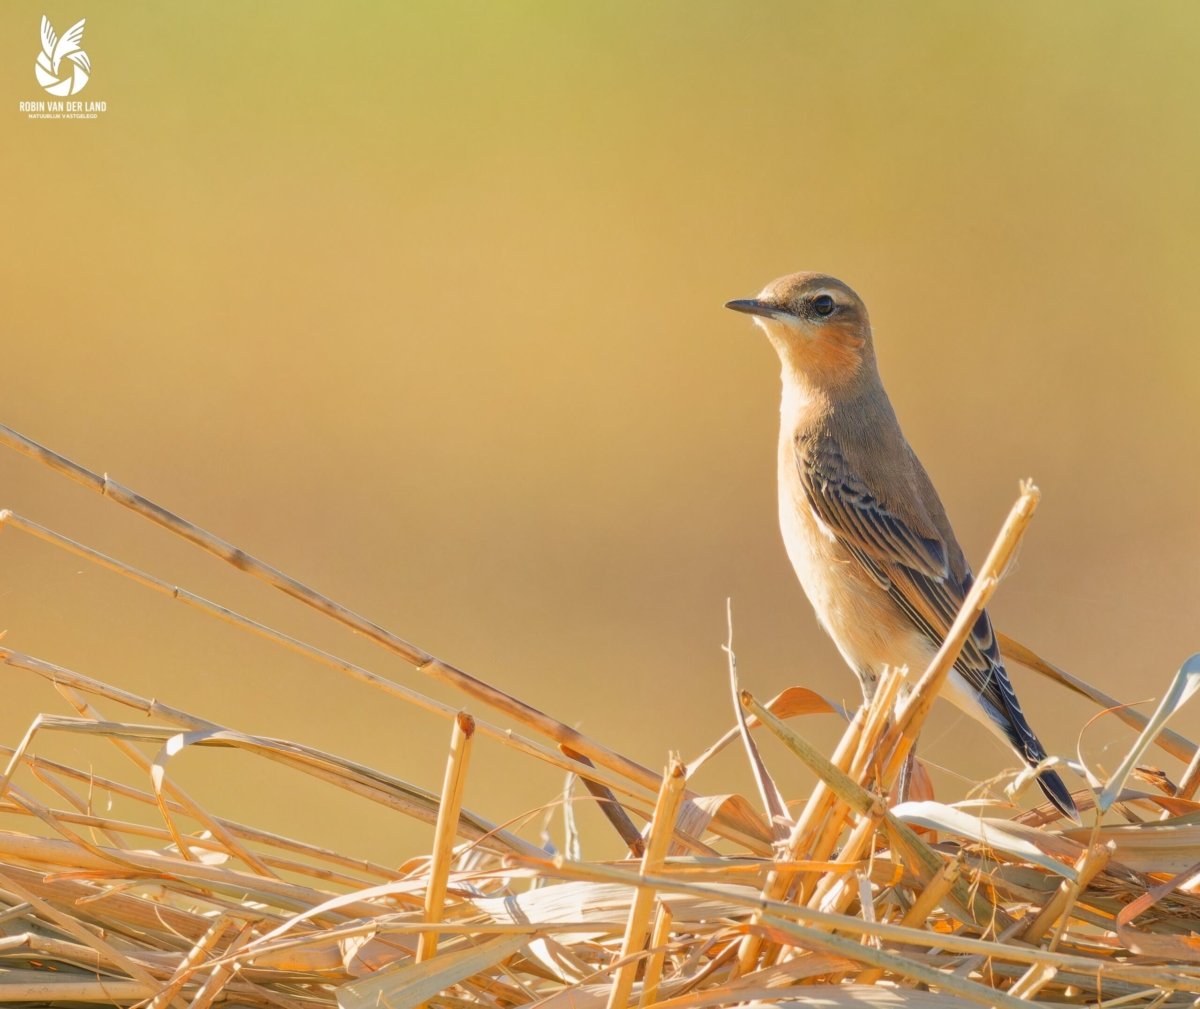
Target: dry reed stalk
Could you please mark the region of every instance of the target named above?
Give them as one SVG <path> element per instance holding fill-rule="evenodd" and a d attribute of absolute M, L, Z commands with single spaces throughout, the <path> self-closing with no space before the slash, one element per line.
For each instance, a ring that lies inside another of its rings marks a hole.
<path fill-rule="evenodd" d="M 785 840 L 791 824 L 786 802 L 761 757 L 739 700 L 740 690 L 738 679 L 736 656 L 733 647 L 733 630 L 732 599 L 726 599 L 728 637 L 723 649 L 727 655 L 730 687 L 733 703 L 736 723 L 770 828 L 772 839 L 776 845 Z"/>
<path fill-rule="evenodd" d="M 0 887 L 17 896 L 35 910 L 46 920 L 74 937 L 83 945 L 92 949 L 101 962 L 128 975 L 131 979 L 154 990 L 158 987 L 155 976 L 133 957 L 120 951 L 101 936 L 95 934 L 74 918 L 58 909 L 18 882 L 13 873 L 0 871 Z"/>
<path fill-rule="evenodd" d="M 660 900 L 650 941 L 651 951 L 646 963 L 641 994 L 639 1000 L 639 1009 L 646 1009 L 658 1001 L 658 991 L 664 969 L 668 943 L 671 937 L 672 915 L 668 904 Z"/>
<path fill-rule="evenodd" d="M 1056 963 L 1073 970 L 1103 968 L 1114 977 L 1151 983 L 1162 976 L 1153 969 L 1131 964 L 1115 964 L 1082 956 L 976 938 L 954 933 L 933 932 L 883 921 L 869 922 L 860 917 L 798 906 L 789 902 L 767 901 L 756 895 L 713 889 L 664 876 L 635 873 L 599 863 L 572 863 L 559 859 L 534 862 L 512 855 L 508 861 L 512 865 L 528 865 L 544 877 L 600 883 L 609 883 L 664 892 L 675 896 L 690 895 L 715 899 L 744 908 L 748 918 L 751 912 L 758 911 L 778 921 L 803 923 L 812 928 L 876 939 L 880 941 L 969 954 L 980 954 L 990 958 L 1017 963 Z"/>
<path fill-rule="evenodd" d="M 943 866 L 943 860 L 910 828 L 883 812 L 879 799 L 829 762 L 789 727 L 764 710 L 747 692 L 743 695 L 749 710 L 756 713 L 775 734 L 822 779 L 854 815 L 880 821 L 886 825 L 890 842 L 903 863 L 916 879 L 932 882 Z M 990 921 L 1000 914 L 981 893 L 969 891 L 962 882 L 955 879 L 946 898 L 949 908 L 964 921 Z M 739 970 L 744 972 L 746 964 L 756 962 L 745 955 L 748 947 L 752 955 L 762 949 L 762 964 L 774 963 L 779 949 L 756 938 L 744 940 L 739 957 Z M 859 862 L 835 862 L 817 879 L 828 885 L 859 866 Z M 821 907 L 821 900 L 798 901 L 810 907 Z"/>
<path fill-rule="evenodd" d="M 806 850 L 810 858 L 826 859 L 833 853 L 839 837 L 855 815 L 872 815 L 874 804 L 852 801 L 846 796 L 847 781 L 866 781 L 869 761 L 873 760 L 879 734 L 887 724 L 896 697 L 903 682 L 903 671 L 888 670 L 866 706 L 866 719 L 856 741 L 840 788 L 833 785 L 821 770 L 810 764 L 831 788 L 831 798 L 827 804 L 823 822 Z M 810 875 L 800 880 L 794 899 L 800 903 L 810 903 L 821 886 L 840 886 L 840 877 L 836 874 L 826 874 L 820 877 Z M 769 725 L 777 735 L 782 731 L 780 722 L 776 719 Z M 843 858 L 840 851 L 835 862 L 852 863 L 857 860 Z M 768 950 L 766 960 L 768 964 L 775 951 Z M 816 756 L 816 752 L 806 747 L 809 757 Z M 787 730 L 783 735 L 792 736 Z"/>
<path fill-rule="evenodd" d="M 103 1005 L 131 1004 L 143 1001 L 153 989 L 139 982 L 113 979 L 84 980 L 58 976 L 44 970 L 27 970 L 11 969 L 4 972 L 3 983 L 0 987 L 0 1003 L 18 1003 L 26 1006 L 67 1005 L 75 1003 L 95 1003 Z"/>
<path fill-rule="evenodd" d="M 895 703 L 905 679 L 905 670 L 887 670 L 867 707 L 867 717 L 848 768 L 846 776 L 869 790 L 873 778 L 881 739 L 889 724 Z M 861 816 L 872 816 L 871 807 L 855 811 L 842 793 L 835 789 L 837 800 L 830 808 L 824 825 L 809 853 L 811 857 L 826 858 L 832 853 L 839 837 L 856 813 Z M 809 903 L 821 899 L 819 892 L 823 887 L 840 885 L 836 875 L 828 874 L 822 878 L 809 877 L 801 886 L 795 898 L 799 903 Z M 854 862 L 843 849 L 835 861 Z"/>
<path fill-rule="evenodd" d="M 1113 850 L 1112 844 L 1106 844 L 1087 849 L 1075 862 L 1077 877 L 1073 880 L 1064 879 L 1051 898 L 1021 933 L 1021 941 L 1036 945 L 1061 920 L 1064 928 L 1070 911 L 1079 895 L 1097 874 L 1107 866 Z M 1050 948 L 1055 948 L 1062 934 L 1060 930 Z"/>
<path fill-rule="evenodd" d="M 367 669 L 230 609 L 75 541 L 11 511 L 2 511 L 0 515 L 0 525 L 25 533 L 167 597 L 183 603 L 204 614 L 288 649 L 394 698 L 451 721 L 459 710 Z M 605 769 L 589 765 L 589 770 L 581 771 L 552 748 L 481 720 L 477 720 L 478 731 L 526 755 L 535 756 L 563 770 L 572 771 L 622 793 L 646 801 L 646 815 L 653 800 L 649 790 L 633 784 L 627 778 Z M 4 650 L 4 661 L 17 666 L 24 657 Z"/>
<path fill-rule="evenodd" d="M 585 787 L 597 801 L 600 808 L 626 846 L 633 857 L 640 858 L 645 852 L 644 840 L 611 789 L 586 776 L 580 775 Z M 587 767 L 593 767 L 592 761 L 584 755 L 564 746 L 560 748 L 565 756 Z"/>
<path fill-rule="evenodd" d="M 943 865 L 943 861 L 915 832 L 883 811 L 880 799 L 846 774 L 828 764 L 814 748 L 807 744 L 789 727 L 767 712 L 760 716 L 784 744 L 821 777 L 855 815 L 886 824 L 890 842 L 909 872 L 920 881 L 931 881 Z M 981 896 L 970 894 L 961 882 L 955 881 L 949 899 L 954 912 L 963 920 L 989 920 L 997 912 Z M 829 886 L 840 879 L 839 872 L 826 872 L 817 881 L 825 885 L 820 894 L 826 894 Z M 822 900 L 815 899 L 803 900 L 805 890 L 799 890 L 798 902 L 810 907 L 822 907 Z M 854 865 L 853 861 L 845 860 L 835 864 L 844 872 Z M 751 710 L 758 710 L 758 704 L 750 697 Z M 774 955 L 774 950 L 768 949 L 763 959 Z"/>
<path fill-rule="evenodd" d="M 918 880 L 931 881 L 943 865 L 943 860 L 907 825 L 899 822 L 884 809 L 881 798 L 832 764 L 788 726 L 763 709 L 748 693 L 745 698 L 749 706 L 791 751 L 822 779 L 855 816 L 885 825 L 890 842 L 908 871 Z M 989 921 L 997 914 L 996 910 L 981 894 L 970 894 L 961 881 L 955 881 L 950 895 L 953 911 L 965 921 Z M 827 887 L 820 892 L 825 894 L 829 885 L 843 876 L 835 872 L 827 872 L 818 878 Z M 835 864 L 842 868 L 842 875 L 857 863 L 847 860 L 840 851 Z M 796 901 L 810 907 L 821 907 L 823 902 L 815 898 Z M 794 896 L 802 898 L 804 890 Z"/>
<path fill-rule="evenodd" d="M 793 922 L 767 916 L 762 927 L 771 932 L 778 943 L 836 954 L 856 963 L 868 965 L 894 974 L 911 982 L 933 986 L 990 1009 L 1026 1009 L 1023 1002 L 986 985 L 960 978 L 891 952 L 851 940 L 835 933 L 824 932 Z"/>
<path fill-rule="evenodd" d="M 1026 987 L 1060 983 L 1050 977 L 1050 970 L 1029 972 L 1030 964 L 1052 966 L 1058 973 L 1056 977 L 1078 977 L 1081 970 L 1101 971 L 1110 987 L 1126 984 L 1164 984 L 1169 991 L 1186 991 L 1197 982 L 1176 973 L 1141 969 L 1119 964 L 1115 969 L 1091 957 L 1080 957 L 1048 951 L 1025 951 L 999 943 L 977 940 L 971 941 L 961 937 L 930 933 L 922 929 L 913 931 L 926 937 L 923 944 L 975 955 L 984 950 L 989 963 L 1008 963 L 1018 970 L 1017 974 L 1010 973 L 1003 976 L 1019 977 L 1023 973 L 1027 976 Z M 800 934 L 777 925 L 779 920 L 795 920 L 799 927 L 818 930 L 828 936 L 824 941 L 809 935 L 805 941 L 808 946 L 825 942 L 824 948 L 842 950 L 838 943 L 838 934 L 872 935 L 879 944 L 896 942 L 919 946 L 923 945 L 901 925 L 898 932 L 884 920 L 874 921 L 848 916 L 813 913 L 789 904 L 764 906 L 759 898 L 743 897 L 720 890 L 723 899 L 731 899 L 745 907 L 747 917 L 755 910 L 766 913 L 765 923 L 774 943 L 781 938 L 792 944 Z M 869 970 L 871 966 L 888 972 L 899 971 L 901 976 L 916 979 L 928 976 L 938 977 L 936 968 L 931 975 L 920 973 L 929 969 L 922 958 L 907 954 L 899 956 L 885 948 L 857 955 L 855 961 Z M 699 893 L 714 895 L 718 892 L 706 887 L 692 887 L 665 868 L 658 871 L 658 878 L 645 874 L 632 878 L 649 884 L 655 897 L 661 901 L 662 894 L 693 890 Z M 471 933 L 485 935 L 502 927 L 489 928 L 486 923 L 458 923 L 439 926 L 422 922 L 397 923 L 397 927 L 415 933 L 436 929 L 457 934 Z M 381 925 L 369 917 L 357 925 L 322 926 L 329 942 L 339 935 L 381 933 Z M 601 871 L 601 866 L 579 868 L 580 875 L 591 873 L 602 878 L 621 877 L 621 872 L 614 870 Z M 555 927 L 535 921 L 516 928 L 526 936 Z M 294 949 L 306 944 L 315 948 L 322 942 L 322 933 L 314 937 L 292 940 Z M 563 935 L 565 928 L 578 929 L 589 927 L 584 921 L 568 924 L 560 923 L 556 930 Z M 264 947 L 252 956 L 246 955 L 244 963 L 258 962 L 258 957 L 266 957 L 270 950 Z M 610 935 L 616 927 L 615 923 L 593 921 L 590 928 L 607 928 Z M 866 793 L 854 782 L 859 794 L 851 791 L 848 796 L 852 802 L 861 802 Z M 356 905 L 368 916 L 379 913 L 371 910 L 371 904 L 359 900 Z M 845 979 L 858 983 L 863 976 L 848 972 Z M 963 997 L 980 996 L 973 988 L 961 993 Z M 241 953 L 221 957 L 222 961 L 241 958 Z M 173 969 L 163 973 L 164 978 L 178 977 Z M 689 925 L 676 923 L 675 927 L 687 932 Z M 719 971 L 711 975 L 713 981 L 720 981 Z M 532 988 L 529 994 L 517 998 L 532 998 Z M 439 957 L 429 961 L 431 965 L 440 961 Z M 450 975 L 440 973 L 433 976 L 443 978 Z M 439 1005 L 451 1005 L 439 999 Z M 347 910 L 355 902 L 347 902 Z M 625 883 L 632 882 L 626 874 Z M 212 970 L 219 964 L 209 965 Z M 764 723 L 773 728 L 769 720 Z M 283 945 L 272 947 L 281 950 Z M 943 990 L 951 990 L 942 984 Z"/>
<path fill-rule="evenodd" d="M 586 736 L 536 708 L 442 660 L 237 547 L 173 513 L 105 475 L 97 474 L 5 426 L 0 424 L 0 443 L 34 460 L 134 512 L 356 632 L 404 659 L 421 673 L 435 677 L 562 745 L 587 755 L 591 760 L 653 790 L 657 785 L 657 777 L 650 770 Z"/>
<path fill-rule="evenodd" d="M 129 848 L 131 844 L 125 835 L 169 844 L 173 843 L 173 835 L 165 829 L 85 814 L 76 814 L 54 810 L 52 818 L 56 825 L 69 824 L 83 826 L 100 833 L 114 841 L 111 850 L 118 851 Z M 309 876 L 325 882 L 361 888 L 368 884 L 363 879 L 289 859 L 265 856 L 262 861 L 278 872 L 269 873 L 279 879 L 279 873 Z M 227 849 L 216 840 L 189 834 L 186 843 L 191 852 L 227 853 Z M 0 813 L 30 816 L 37 815 L 28 807 L 34 804 L 27 800 L 21 805 L 0 803 Z M 84 848 L 101 859 L 105 857 L 104 848 L 92 845 Z M 77 839 L 80 835 L 72 833 L 70 838 Z"/>
<path fill-rule="evenodd" d="M 251 939 L 253 927 L 247 922 L 241 928 L 228 947 L 225 958 L 213 965 L 207 977 L 204 979 L 189 1005 L 189 1009 L 207 1009 L 222 992 L 226 984 L 236 969 L 236 963 L 232 956 Z"/>
<path fill-rule="evenodd" d="M 851 717 L 843 707 L 804 687 L 793 686 L 784 689 L 765 703 L 766 708 L 783 719 L 803 714 L 835 714 L 841 716 L 848 723 Z M 687 775 L 690 780 L 702 766 L 741 735 L 741 724 L 736 724 L 687 764 Z M 756 728 L 761 724 L 752 718 L 746 723 L 750 729 Z"/>
<path fill-rule="evenodd" d="M 903 926 L 916 928 L 922 925 L 940 905 L 959 878 L 962 868 L 962 860 L 957 858 L 944 864 L 933 878 L 919 893 L 916 899 L 898 922 Z M 874 984 L 884 975 L 880 968 L 871 968 L 859 974 L 855 979 L 856 984 Z"/>
<path fill-rule="evenodd" d="M 119 690 L 72 670 L 0 648 L 0 662 L 35 672 L 57 684 L 63 684 L 113 700 L 151 716 L 162 718 L 188 730 L 190 745 L 234 747 L 257 750 L 270 759 L 431 824 L 436 823 L 437 796 L 424 789 L 365 766 L 297 744 L 239 733 L 166 704 Z M 458 825 L 464 839 L 495 846 L 504 851 L 522 850 L 533 855 L 541 850 L 464 809 Z M 179 734 L 174 730 L 157 727 L 78 721 L 47 717 L 36 724 L 37 729 L 60 728 L 73 731 L 106 733 L 121 730 L 131 738 L 166 742 Z M 0 795 L 15 760 L 15 755 L 0 782 Z"/>
<path fill-rule="evenodd" d="M 942 677 L 955 659 L 951 642 L 993 589 L 1037 496 L 1026 488 L 988 559 L 944 649 L 889 725 L 900 683 L 889 676 L 846 729 L 831 760 L 805 741 L 781 716 L 832 710 L 827 701 L 781 694 L 764 706 L 740 690 L 738 729 L 765 724 L 820 780 L 771 861 L 751 856 L 767 850 L 761 825 L 744 800 L 689 799 L 678 760 L 664 782 L 630 776 L 626 757 L 588 769 L 589 752 L 535 725 L 554 747 L 478 723 L 480 733 L 610 790 L 597 796 L 652 821 L 638 867 L 543 859 L 541 849 L 460 809 L 467 754 L 438 797 L 368 767 L 292 742 L 245 734 L 4 648 L 0 661 L 51 680 L 78 717 L 40 716 L 8 762 L 0 811 L 41 825 L 50 838 L 0 831 L 0 925 L 31 931 L 0 938 L 0 1002 L 15 998 L 204 1006 L 220 999 L 257 1009 L 299 1005 L 449 1009 L 627 1009 L 639 963 L 646 965 L 639 1005 L 696 1009 L 810 995 L 833 1006 L 1025 1006 L 1030 1000 L 1183 1009 L 1200 989 L 1200 902 L 1190 890 L 1200 827 L 1136 819 L 1151 806 L 1113 777 L 1104 790 L 1133 821 L 1127 826 L 1051 834 L 1030 817 L 1009 825 L 929 802 L 889 812 L 885 797 Z M 235 746 L 253 759 L 269 759 L 438 827 L 426 873 L 410 875 L 214 816 L 171 786 L 166 765 L 184 746 Z M 6 512 L 0 525 L 20 529 L 411 703 L 448 717 L 453 709 Z M 149 791 L 47 760 L 30 749 L 47 732 L 100 736 L 127 754 L 133 774 L 151 776 Z M 68 474 L 286 592 L 287 577 L 123 488 L 77 467 Z M 106 789 L 157 815 L 156 827 L 96 814 L 91 792 Z M 297 583 L 290 593 L 344 624 L 363 619 Z M 154 718 L 150 727 L 108 720 L 89 698 L 114 701 Z M 1188 762 L 1196 751 L 1183 737 L 1146 732 L 1136 746 L 1155 744 Z M 779 824 L 783 800 L 760 758 L 751 773 Z M 25 769 L 69 808 L 55 809 L 11 779 Z M 959 843 L 949 862 L 909 824 L 934 823 L 944 845 Z M 719 856 L 698 832 L 705 829 L 734 840 L 748 852 Z M 455 831 L 478 844 L 449 872 Z M 672 835 L 704 857 L 663 860 Z M 707 827 L 681 828 L 689 815 L 723 810 Z M 1200 806 L 1175 797 L 1170 813 L 1193 814 Z M 63 473 L 75 465 L 51 453 L 43 462 Z M 1105 695 L 1063 679 L 1068 686 L 1100 703 Z M 892 887 L 916 894 L 906 911 Z M 211 836 L 193 836 L 184 819 L 207 828 Z M 135 748 L 147 743 L 160 749 L 152 761 Z M 974 867 L 970 889 L 959 870 Z"/>
<path fill-rule="evenodd" d="M 216 821 L 209 817 L 200 804 L 175 783 L 166 780 L 160 768 L 148 761 L 131 745 L 121 738 L 109 736 L 109 740 L 117 750 L 151 778 L 154 784 L 156 804 L 182 858 L 194 859 L 190 846 L 178 829 L 170 810 L 170 799 L 182 807 L 184 811 L 211 832 L 227 852 L 260 874 L 274 876 L 273 872 L 245 846 L 241 844 Z M 75 688 L 57 681 L 55 687 L 81 715 L 96 722 L 106 721 L 101 712 L 86 701 Z M 0 795 L 4 795 L 3 783 L 0 783 Z"/>
<path fill-rule="evenodd" d="M 105 555 L 8 510 L 0 512 L 0 528 L 7 526 L 27 533 L 109 570 L 132 579 L 137 583 L 287 648 L 347 675 L 360 682 L 443 717 L 452 718 L 455 709 L 402 686 L 386 678 L 267 626 Z M 640 808 L 648 815 L 648 793 L 652 787 L 608 767 L 597 767 L 595 761 L 568 763 L 557 750 L 482 721 L 479 728 L 493 738 L 521 752 L 537 756 L 551 764 L 580 775 L 584 779 L 620 792 L 646 804 Z M 755 840 L 726 820 L 719 809 L 714 817 L 714 830 L 731 840 L 755 848 Z M 587 750 L 560 743 L 559 749 L 586 754 Z M 16 653 L 0 652 L 4 661 L 13 664 Z M 4 442 L 3 428 L 0 424 L 0 443 Z M 681 843 L 688 844 L 688 839 L 681 837 Z"/>
<path fill-rule="evenodd" d="M 781 864 L 794 863 L 812 850 L 811 835 L 820 825 L 836 801 L 836 795 L 825 780 L 821 778 L 811 793 L 802 813 L 795 822 L 780 857 Z M 834 767 L 842 771 L 847 769 L 867 716 L 867 710 L 864 704 L 855 712 L 836 749 L 831 762 Z M 797 874 L 787 868 L 772 869 L 761 895 L 767 900 L 780 900 L 784 898 L 796 879 Z M 751 971 L 758 960 L 763 946 L 763 937 L 751 931 L 744 936 L 739 949 L 737 971 L 744 974 Z"/>
<path fill-rule="evenodd" d="M 172 1002 L 196 969 L 210 954 L 234 922 L 233 917 L 222 915 L 214 920 L 211 926 L 186 954 L 175 972 L 165 986 L 161 988 L 147 1004 L 145 1009 L 163 1009 Z"/>
<path fill-rule="evenodd" d="M 0 857 L 19 860 L 37 867 L 43 872 L 76 870 L 101 875 L 125 870 L 134 874 L 167 874 L 211 895 L 226 894 L 276 903 L 284 908 L 298 910 L 322 904 L 334 894 L 272 877 L 263 877 L 229 868 L 223 865 L 212 865 L 168 855 L 143 851 L 99 849 L 98 856 L 82 848 L 77 841 L 49 839 L 0 831 Z M 324 920 L 331 923 L 344 915 L 373 913 L 378 909 L 366 902 L 349 902 L 342 907 L 342 915 Z"/>
<path fill-rule="evenodd" d="M 127 878 L 115 873 L 95 873 L 65 865 L 53 873 L 47 871 L 44 864 L 33 863 L 33 867 L 23 866 L 21 856 L 5 854 L 3 858 L 3 872 L 6 878 L 19 883 L 23 892 L 31 892 L 62 909 L 69 909 L 81 926 L 130 937 L 150 937 L 150 947 L 154 946 L 154 937 L 167 933 L 176 943 L 185 944 L 198 940 L 210 924 L 209 920 L 193 910 L 196 903 L 204 903 L 199 897 L 188 907 L 153 901 L 126 891 L 124 887 L 104 885 L 106 880 Z M 16 917 L 26 917 L 35 925 L 40 921 L 38 908 L 32 907 L 20 913 L 10 910 Z M 1 899 L 12 905 L 19 905 L 22 899 L 13 891 L 8 891 L 0 884 Z M 127 877 L 134 879 L 156 878 L 153 870 L 144 870 Z M 193 892 L 185 880 L 172 880 L 172 885 Z M 25 837 L 24 842 L 32 847 L 38 840 Z"/>
<path fill-rule="evenodd" d="M 1192 799 L 1200 785 L 1200 749 L 1197 749 L 1180 780 L 1176 793 L 1179 798 Z"/>
<path fill-rule="evenodd" d="M 441 921 L 465 786 L 475 726 L 474 720 L 469 714 L 461 712 L 454 723 L 435 831 L 433 852 L 424 904 L 425 922 L 435 924 Z M 439 937 L 436 931 L 421 933 L 415 960 L 419 963 L 431 958 L 436 954 Z"/>
<path fill-rule="evenodd" d="M 1009 994 L 1022 1001 L 1030 1001 L 1048 984 L 1057 976 L 1058 970 L 1054 965 L 1036 965 L 1029 968 L 1021 977 L 1017 979 L 1009 990 Z"/>
<path fill-rule="evenodd" d="M 641 875 L 657 872 L 666 856 L 674 830 L 686 784 L 685 769 L 678 757 L 672 756 L 664 773 L 641 865 Z M 607 1003 L 607 1009 L 624 1009 L 628 1005 L 638 966 L 637 956 L 644 946 L 655 900 L 654 891 L 638 888 L 632 900 L 627 924 L 618 958 L 619 966 Z"/>
<path fill-rule="evenodd" d="M 257 829 L 235 821 L 217 818 L 225 830 L 243 839 L 301 856 L 386 879 L 396 879 L 395 871 L 363 859 L 352 858 L 325 848 Z M 144 791 L 89 771 L 85 772 L 26 752 L 21 758 L 40 781 L 50 772 L 143 804 L 156 805 L 154 797 Z M 289 871 L 320 874 L 321 878 L 334 878 L 356 887 L 368 885 L 361 878 L 345 876 L 290 860 L 276 859 L 276 867 Z M 159 838 L 164 832 L 139 824 L 119 824 L 120 833 Z M 218 845 L 201 838 L 189 838 L 189 844 L 192 848 Z M 79 813 L 77 823 L 91 827 L 99 818 Z M 63 822 L 75 822 L 76 816 L 59 812 L 58 819 Z M 80 811 L 90 807 L 76 797 L 72 802 Z M 0 744 L 0 755 L 7 754 L 11 757 L 16 751 Z M 182 806 L 174 806 L 172 812 L 179 813 L 184 811 Z"/>

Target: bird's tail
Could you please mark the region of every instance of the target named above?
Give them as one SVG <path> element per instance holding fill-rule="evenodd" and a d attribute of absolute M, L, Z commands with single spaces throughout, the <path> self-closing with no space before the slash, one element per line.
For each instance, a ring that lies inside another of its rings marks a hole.
<path fill-rule="evenodd" d="M 989 680 L 996 689 L 992 697 L 982 691 L 978 697 L 987 714 L 1019 755 L 1032 767 L 1037 767 L 1047 756 L 1046 750 L 1029 724 L 1021 708 L 997 652 L 990 657 L 994 662 L 989 672 Z M 1070 792 L 1061 778 L 1055 771 L 1047 769 L 1038 773 L 1038 783 L 1045 795 L 1062 814 L 1079 823 L 1079 814 Z"/>
<path fill-rule="evenodd" d="M 1030 767 L 1037 767 L 1047 756 L 1046 750 L 1030 727 L 1010 687 L 1001 694 L 1005 704 L 1007 717 L 1000 721 L 1001 728 L 1013 747 L 1025 760 Z M 1054 770 L 1046 769 L 1038 774 L 1037 781 L 1044 794 L 1061 813 L 1077 823 L 1081 822 L 1078 811 L 1070 792 L 1060 776 Z"/>
<path fill-rule="evenodd" d="M 1042 771 L 1037 777 L 1037 781 L 1043 792 L 1053 805 L 1063 814 L 1077 823 L 1081 822 L 1078 811 L 1070 792 L 1061 778 L 1055 771 L 1047 769 Z"/>

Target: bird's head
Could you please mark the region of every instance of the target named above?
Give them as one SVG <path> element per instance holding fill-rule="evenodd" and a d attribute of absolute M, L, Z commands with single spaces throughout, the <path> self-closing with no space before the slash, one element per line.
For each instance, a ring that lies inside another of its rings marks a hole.
<path fill-rule="evenodd" d="M 726 307 L 752 316 L 755 323 L 764 330 L 781 358 L 785 376 L 811 388 L 832 391 L 869 378 L 875 374 L 875 361 L 869 320 L 864 303 L 848 285 L 828 275 L 803 272 L 785 276 L 771 282 L 754 298 L 730 301 Z"/>

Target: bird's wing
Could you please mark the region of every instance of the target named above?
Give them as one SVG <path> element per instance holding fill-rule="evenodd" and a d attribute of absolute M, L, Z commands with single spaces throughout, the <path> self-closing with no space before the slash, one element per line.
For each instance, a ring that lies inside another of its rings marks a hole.
<path fill-rule="evenodd" d="M 974 580 L 963 562 L 952 566 L 966 573 L 960 579 L 952 573 L 949 552 L 959 548 L 938 536 L 932 523 L 924 523 L 925 529 L 914 528 L 882 499 L 860 475 L 854 473 L 834 440 L 826 436 L 797 447 L 796 459 L 801 482 L 810 506 L 835 536 L 880 585 L 935 647 L 941 646 Z M 1041 748 L 1025 720 L 1003 666 L 989 617 L 984 612 L 977 620 L 954 666 L 976 692 L 994 721 L 1001 726 L 1017 748 L 1031 757 Z"/>
<path fill-rule="evenodd" d="M 842 540 L 857 547 L 871 557 L 886 564 L 898 564 L 940 580 L 949 576 L 947 552 L 941 538 L 915 529 L 886 505 L 865 481 L 852 471 L 834 440 L 828 437 L 820 437 L 797 447 L 796 457 L 801 481 L 810 504 L 819 518 Z"/>
<path fill-rule="evenodd" d="M 80 49 L 86 19 L 82 19 L 65 31 L 55 47 L 53 58 L 55 63 Z"/>
<path fill-rule="evenodd" d="M 43 15 L 41 21 L 41 36 L 43 51 L 48 59 L 52 59 L 58 40 L 57 36 L 52 26 L 47 17 Z"/>

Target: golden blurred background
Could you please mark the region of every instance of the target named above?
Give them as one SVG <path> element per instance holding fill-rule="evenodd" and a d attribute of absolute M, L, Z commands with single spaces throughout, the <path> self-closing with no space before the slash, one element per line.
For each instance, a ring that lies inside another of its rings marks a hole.
<path fill-rule="evenodd" d="M 732 596 L 740 677 L 762 697 L 795 683 L 853 700 L 858 686 L 818 628 L 784 555 L 775 519 L 776 359 L 755 329 L 720 306 L 793 269 L 825 269 L 855 285 L 872 310 L 882 370 L 905 429 L 941 491 L 968 555 L 978 565 L 1025 476 L 1037 478 L 1044 502 L 992 612 L 1003 629 L 1111 693 L 1149 708 L 1182 660 L 1198 648 L 1200 310 L 1193 288 L 1200 220 L 1200 9 L 1193 4 L 721 3 L 29 4 L 2 5 L 4 423 L 149 496 L 403 635 L 656 768 L 672 748 L 691 758 L 732 723 L 725 657 L 725 599 Z M 0 538 L 0 622 L 7 645 L 245 730 L 299 739 L 437 788 L 449 726 L 7 529 Z M 456 704 L 453 694 L 265 587 L 16 454 L 0 452 L 0 505 Z M 225 751 L 194 750 L 170 768 L 212 811 L 393 862 L 426 848 L 432 831 L 280 770 L 277 778 Z M 82 16 L 94 75 L 80 98 L 108 103 L 97 121 L 29 121 L 16 103 L 40 96 L 32 70 L 42 12 L 61 30 Z M 1017 668 L 1017 690 L 1049 749 L 1113 767 L 1134 736 L 1110 717 L 1083 731 L 1095 708 Z M 480 741 L 465 803 L 496 822 L 554 799 L 561 779 Z M 946 706 L 922 739 L 942 799 L 1015 760 Z M 0 740 L 15 744 L 37 712 L 69 710 L 46 685 L 6 668 Z M 698 790 L 754 792 L 741 755 L 731 750 L 702 773 Z M 46 735 L 38 751 L 87 767 L 111 760 L 98 740 Z M 767 741 L 764 753 L 793 800 L 809 787 L 791 759 Z M 838 732 L 832 718 L 811 716 L 800 727 L 826 746 Z M 1176 725 L 1200 733 L 1200 707 Z M 588 853 L 613 843 L 598 827 Z"/>

